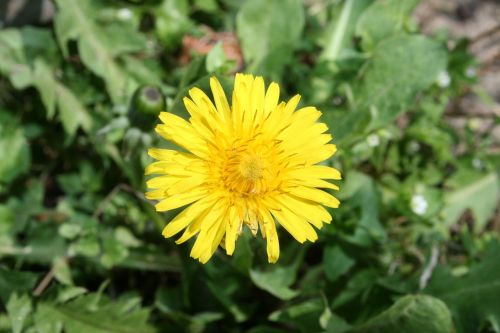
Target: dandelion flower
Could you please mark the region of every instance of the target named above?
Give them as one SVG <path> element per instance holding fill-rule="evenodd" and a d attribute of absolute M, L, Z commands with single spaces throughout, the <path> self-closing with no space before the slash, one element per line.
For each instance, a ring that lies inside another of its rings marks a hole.
<path fill-rule="evenodd" d="M 176 150 L 152 148 L 147 153 L 156 160 L 146 168 L 146 175 L 157 174 L 146 183 L 150 191 L 146 193 L 148 199 L 159 200 L 155 209 L 160 212 L 185 207 L 176 217 L 167 224 L 162 233 L 167 238 L 184 231 L 176 243 L 180 244 L 196 236 L 190 256 L 205 264 L 220 245 L 230 256 L 234 252 L 236 240 L 246 225 L 255 237 L 259 231 L 267 243 L 268 262 L 275 263 L 280 253 L 277 229 L 277 225 L 281 226 L 301 243 L 317 240 L 317 234 L 313 226 L 318 229 L 325 223 L 331 223 L 332 217 L 324 206 L 334 208 L 339 207 L 339 200 L 322 189 L 339 189 L 328 180 L 337 180 L 342 177 L 337 169 L 317 164 L 329 158 L 336 152 L 336 146 L 330 143 L 332 139 L 325 124 L 317 121 L 322 113 L 313 107 L 306 107 L 296 110 L 300 98 L 298 94 L 286 102 L 279 102 L 279 84 L 271 83 L 266 91 L 263 78 L 250 75 L 236 74 L 231 107 L 219 82 L 214 76 L 209 80 L 215 105 L 204 92 L 197 88 L 191 89 L 183 102 L 191 117 L 187 121 L 169 112 L 162 112 L 159 116 L 162 123 L 155 128 L 157 133 L 184 150 Z"/>

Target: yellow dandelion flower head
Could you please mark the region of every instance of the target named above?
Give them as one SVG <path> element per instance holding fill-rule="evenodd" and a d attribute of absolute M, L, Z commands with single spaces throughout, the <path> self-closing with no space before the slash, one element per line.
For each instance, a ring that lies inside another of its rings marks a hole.
<path fill-rule="evenodd" d="M 275 263 L 279 256 L 279 244 L 276 224 L 282 225 L 300 244 L 308 240 L 313 242 L 318 238 L 315 230 L 333 219 L 325 207 L 337 208 L 340 201 L 323 189 L 339 189 L 329 181 L 341 179 L 340 172 L 334 168 L 317 164 L 333 156 L 337 147 L 330 143 L 332 139 L 325 124 L 317 121 L 322 113 L 312 106 L 296 109 L 301 96 L 296 95 L 287 102 L 279 102 L 279 84 L 271 83 L 266 91 L 263 78 L 242 74 L 236 74 L 230 107 L 220 83 L 214 76 L 209 80 L 215 105 L 205 93 L 194 87 L 184 99 L 185 106 L 190 115 L 189 122 L 169 112 L 162 112 L 159 117 L 162 123 L 156 127 L 156 132 L 185 151 L 151 148 L 148 154 L 157 160 L 146 168 L 146 173 L 159 175 L 146 182 L 150 191 L 146 193 L 147 199 L 158 200 L 156 211 L 166 211 L 186 206 L 162 231 L 166 238 L 185 230 L 176 243 L 182 243 L 196 235 L 196 239 L 190 256 L 206 264 L 220 244 L 229 256 L 234 252 L 236 240 L 246 225 L 255 237 L 259 231 L 267 243 L 268 262 Z"/>

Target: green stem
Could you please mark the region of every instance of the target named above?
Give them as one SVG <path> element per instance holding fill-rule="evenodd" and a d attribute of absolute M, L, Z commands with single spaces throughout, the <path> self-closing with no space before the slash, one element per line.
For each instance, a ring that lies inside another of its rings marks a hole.
<path fill-rule="evenodd" d="M 322 57 L 323 59 L 333 61 L 337 59 L 340 53 L 342 46 L 342 42 L 344 39 L 351 14 L 355 0 L 345 0 L 342 11 L 334 32 L 331 37 L 328 43 L 323 52 Z"/>

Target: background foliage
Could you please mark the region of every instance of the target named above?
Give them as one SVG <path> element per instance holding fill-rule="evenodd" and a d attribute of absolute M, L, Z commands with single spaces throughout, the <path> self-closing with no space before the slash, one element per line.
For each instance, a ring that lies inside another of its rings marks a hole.
<path fill-rule="evenodd" d="M 471 71 L 478 64 L 467 51 L 467 40 L 449 40 L 446 35 L 422 36 L 410 15 L 418 1 L 382 0 L 311 1 L 287 0 L 168 0 L 132 1 L 56 0 L 57 13 L 49 25 L 0 29 L 0 326 L 0 332 L 78 333 L 131 332 L 273 332 L 414 332 L 439 333 L 500 332 L 499 220 L 495 213 L 499 200 L 498 155 L 492 152 L 489 135 L 478 137 L 470 127 L 460 134 L 441 119 L 448 101 L 477 83 Z M 150 162 L 146 154 L 147 147 L 165 145 L 153 134 L 156 110 L 137 102 L 141 85 L 155 85 L 165 97 L 168 110 L 184 115 L 180 100 L 193 84 L 207 89 L 207 79 L 216 73 L 229 88 L 235 70 L 258 74 L 280 83 L 287 98 L 298 92 L 303 96 L 302 104 L 318 106 L 340 149 L 331 162 L 345 174 L 339 193 L 343 206 L 333 212 L 334 223 L 324 228 L 317 243 L 300 246 L 285 233 L 281 233 L 282 255 L 277 265 L 267 265 L 264 243 L 246 233 L 239 239 L 234 257 L 219 253 L 205 266 L 188 258 L 190 244 L 175 247 L 172 240 L 164 240 L 159 231 L 173 215 L 156 213 L 144 196 L 144 166 Z"/>

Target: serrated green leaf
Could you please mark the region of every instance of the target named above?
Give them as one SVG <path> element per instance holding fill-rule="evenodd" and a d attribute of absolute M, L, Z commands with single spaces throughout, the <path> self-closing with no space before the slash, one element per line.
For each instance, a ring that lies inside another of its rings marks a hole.
<path fill-rule="evenodd" d="M 47 113 L 47 118 L 51 119 L 54 115 L 56 110 L 56 104 L 57 84 L 54 78 L 51 70 L 44 60 L 41 60 L 40 58 L 35 61 L 34 65 L 33 74 L 33 83 L 39 92 Z"/>
<path fill-rule="evenodd" d="M 10 297 L 11 293 L 16 293 L 21 294 L 30 291 L 34 286 L 38 276 L 33 273 L 29 272 L 12 271 L 2 267 L 0 267 L 0 300 L 6 303 Z"/>
<path fill-rule="evenodd" d="M 281 309 L 274 312 L 269 315 L 269 320 L 280 322 L 295 326 L 302 332 L 318 332 L 321 330 L 320 321 L 320 317 L 325 307 L 319 299 L 312 299 L 300 303 L 284 307 Z"/>
<path fill-rule="evenodd" d="M 109 268 L 113 266 L 118 264 L 128 257 L 129 252 L 126 246 L 120 242 L 113 236 L 108 235 L 104 237 L 102 248 L 103 253 L 100 260 L 104 266 Z"/>
<path fill-rule="evenodd" d="M 140 43 L 131 46 L 129 39 L 140 40 L 133 31 L 111 28 L 105 28 L 97 24 L 94 20 L 95 14 L 99 9 L 94 7 L 95 3 L 89 0 L 57 0 L 59 10 L 55 20 L 55 30 L 59 43 L 64 55 L 68 55 L 67 43 L 72 40 L 77 40 L 80 55 L 84 64 L 93 72 L 105 81 L 108 92 L 115 103 L 122 101 L 134 91 L 138 83 L 129 76 L 114 58 L 121 52 L 135 50 L 142 47 Z M 72 128 L 73 124 L 67 114 L 67 127 Z M 65 106 L 75 104 L 65 98 Z"/>
<path fill-rule="evenodd" d="M 445 224 L 448 227 L 457 222 L 458 220 L 467 209 L 471 209 L 475 219 L 474 230 L 477 232 L 483 230 L 490 217 L 492 217 L 500 199 L 500 183 L 498 175 L 495 172 L 487 174 L 479 174 L 475 173 L 469 174 L 467 178 L 462 180 L 458 188 L 445 193 L 444 202 L 445 200 L 445 206 L 442 212 Z"/>
<path fill-rule="evenodd" d="M 489 321 L 497 331 L 500 330 L 500 308 L 498 300 L 500 293 L 500 265 L 498 265 L 498 255 L 500 252 L 500 243 L 493 241 L 489 246 L 487 251 L 484 256 L 482 262 L 472 266 L 465 275 L 458 276 L 454 276 L 449 268 L 443 267 L 439 267 L 434 272 L 429 284 L 424 292 L 440 299 L 446 303 L 453 315 L 458 333 L 463 333 L 474 332 L 483 323 Z"/>
<path fill-rule="evenodd" d="M 375 2 L 364 11 L 357 22 L 356 29 L 356 34 L 362 37 L 363 49 L 370 50 L 379 42 L 385 38 L 396 33 L 403 31 L 404 26 L 414 8 L 419 2 L 419 0 L 407 0 L 403 1 L 397 0 L 380 0 Z"/>
<path fill-rule="evenodd" d="M 77 297 L 87 293 L 88 292 L 86 288 L 73 286 L 67 286 L 67 287 L 59 289 L 58 291 L 57 300 L 58 303 L 65 303 Z"/>
<path fill-rule="evenodd" d="M 0 111 L 0 191 L 2 186 L 9 183 L 17 177 L 27 171 L 31 162 L 31 154 L 29 146 L 22 129 L 19 125 L 17 120 L 8 114 Z"/>
<path fill-rule="evenodd" d="M 387 310 L 363 324 L 353 329 L 348 331 L 348 333 L 424 333 L 453 333 L 454 329 L 450 313 L 448 309 L 444 303 L 438 299 L 424 295 L 409 295 L 401 298 Z"/>
<path fill-rule="evenodd" d="M 151 333 L 156 331 L 147 323 L 149 314 L 149 310 L 140 308 L 135 300 L 133 304 L 130 303 L 130 299 L 123 298 L 114 302 L 109 301 L 108 299 L 99 297 L 98 303 L 96 305 L 96 294 L 89 294 L 77 298 L 64 304 L 57 305 L 45 302 L 40 303 L 37 308 L 35 316 L 36 320 L 36 325 L 39 330 L 50 328 L 55 333 L 57 328 L 64 327 L 64 331 L 68 333 Z"/>
<path fill-rule="evenodd" d="M 434 82 L 439 73 L 446 68 L 447 57 L 445 48 L 438 43 L 422 36 L 406 36 L 402 35 L 387 39 L 377 45 L 371 62 L 363 75 L 363 81 L 360 86 L 357 98 L 361 107 L 365 108 L 373 108 L 375 116 L 371 123 L 369 128 L 377 128 L 387 124 L 391 121 L 410 104 L 416 93 L 426 88 Z"/>
<path fill-rule="evenodd" d="M 352 111 L 342 117 L 332 125 L 339 140 L 351 142 L 357 139 L 360 134 L 364 135 L 367 131 L 386 126 L 394 120 L 398 114 L 406 110 L 413 102 L 417 93 L 430 86 L 435 80 L 439 73 L 446 69 L 447 58 L 446 49 L 440 44 L 428 38 L 421 36 L 398 35 L 383 40 L 377 45 L 372 56 L 363 72 L 361 82 L 354 87 L 354 95 L 356 102 Z"/>
<path fill-rule="evenodd" d="M 10 318 L 13 333 L 20 333 L 23 329 L 26 320 L 32 309 L 30 297 L 26 294 L 18 296 L 18 293 L 12 293 L 6 305 L 6 308 Z"/>
<path fill-rule="evenodd" d="M 10 76 L 10 80 L 16 88 L 23 89 L 29 86 L 35 86 L 39 92 L 49 119 L 53 117 L 57 106 L 60 112 L 60 118 L 67 133 L 73 135 L 79 126 L 88 131 L 91 125 L 91 119 L 86 109 L 70 90 L 55 78 L 54 71 L 49 62 L 59 60 L 54 54 L 56 45 L 49 31 L 41 29 L 25 28 L 21 30 L 10 30 L 0 33 L 0 56 L 5 57 L 5 64 L 0 66 L 0 71 Z"/>
<path fill-rule="evenodd" d="M 260 73 L 276 78 L 281 74 L 284 67 L 290 60 L 292 53 L 300 39 L 305 22 L 303 5 L 302 1 L 296 0 L 254 0 L 250 1 L 246 1 L 238 13 L 237 20 L 237 33 L 240 39 L 243 53 L 245 59 L 249 64 L 249 69 L 251 72 Z"/>
<path fill-rule="evenodd" d="M 89 131 L 92 125 L 92 119 L 85 108 L 69 88 L 68 88 L 60 84 L 57 87 L 57 91 L 58 99 L 57 99 L 60 116 L 61 121 L 66 132 L 70 135 L 73 136 L 80 125 L 84 130 Z"/>
<path fill-rule="evenodd" d="M 37 58 L 42 58 L 50 62 L 56 62 L 58 58 L 56 54 L 57 47 L 51 35 L 50 30 L 30 27 L 26 27 L 21 29 L 7 29 L 0 31 L 0 59 L 3 59 L 0 63 L 0 72 L 8 77 L 16 89 L 24 89 L 32 84 L 33 76 L 32 67 Z"/>
<path fill-rule="evenodd" d="M 67 285 L 73 285 L 71 270 L 66 259 L 64 258 L 56 258 L 53 263 L 53 267 L 54 277 L 61 283 Z"/>

